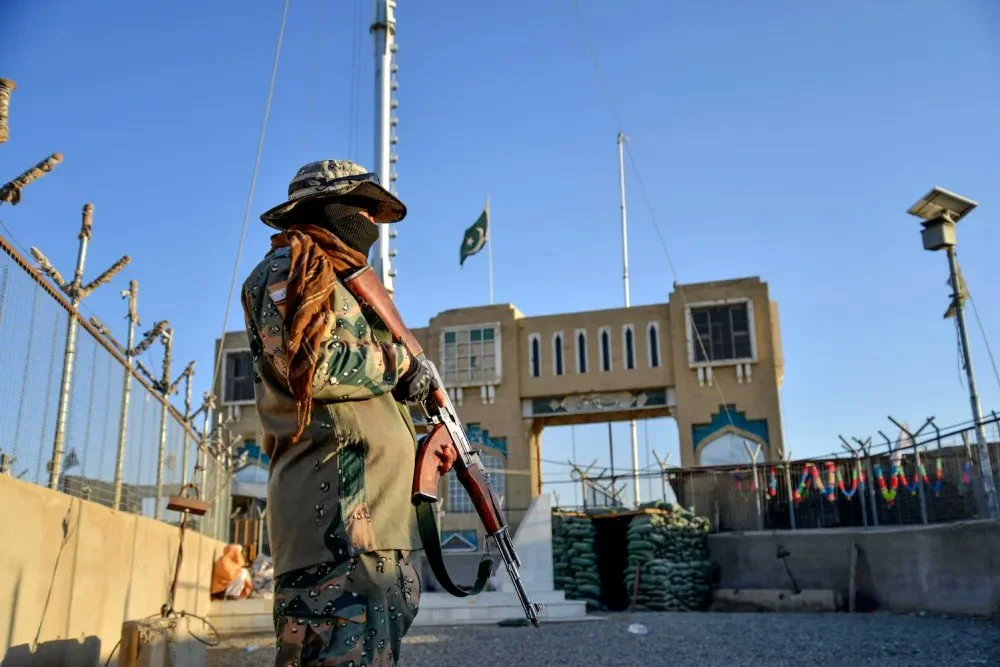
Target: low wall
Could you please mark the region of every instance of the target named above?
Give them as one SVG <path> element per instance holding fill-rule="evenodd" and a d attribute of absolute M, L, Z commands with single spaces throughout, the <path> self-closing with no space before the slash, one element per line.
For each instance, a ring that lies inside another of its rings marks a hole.
<path fill-rule="evenodd" d="M 0 474 L 0 650 L 0 666 L 47 665 L 102 666 L 120 638 L 122 621 L 156 615 L 167 597 L 176 561 L 179 531 L 175 526 L 111 509 Z M 174 608 L 205 616 L 210 608 L 209 590 L 212 567 L 224 544 L 189 531 L 185 537 L 184 552 Z M 190 631 L 202 636 L 211 636 L 199 621 L 191 620 Z"/>
<path fill-rule="evenodd" d="M 833 589 L 847 599 L 850 575 L 851 552 L 855 543 L 861 548 L 857 561 L 856 586 L 859 609 L 868 605 L 899 613 L 922 611 L 980 615 L 1000 614 L 1000 521 L 969 521 L 949 524 L 861 529 L 831 529 L 717 534 L 709 536 L 710 555 L 721 567 L 720 588 L 751 589 L 792 589 L 792 584 L 784 565 L 776 556 L 779 546 L 790 553 L 786 561 L 801 589 Z"/>

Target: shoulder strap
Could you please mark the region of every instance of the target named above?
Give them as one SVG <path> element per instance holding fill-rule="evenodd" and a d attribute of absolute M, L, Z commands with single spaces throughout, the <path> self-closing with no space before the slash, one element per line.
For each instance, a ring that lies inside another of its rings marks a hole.
<path fill-rule="evenodd" d="M 475 583 L 469 588 L 458 585 L 452 581 L 444 564 L 439 532 L 431 504 L 421 501 L 416 507 L 418 527 L 424 550 L 432 571 L 439 584 L 450 594 L 457 597 L 464 597 L 477 595 L 483 590 L 492 571 L 493 562 L 491 558 L 487 557 L 480 562 Z"/>

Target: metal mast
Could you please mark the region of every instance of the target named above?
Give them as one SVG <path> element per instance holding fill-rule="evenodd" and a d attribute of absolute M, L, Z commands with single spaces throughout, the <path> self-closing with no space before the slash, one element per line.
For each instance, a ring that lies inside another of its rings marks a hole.
<path fill-rule="evenodd" d="M 627 224 L 625 190 L 623 145 L 626 138 L 622 131 L 618 131 L 617 139 L 619 164 L 620 198 L 623 263 L 623 272 L 625 307 L 630 309 L 630 298 L 628 260 Z M 640 495 L 638 465 L 638 449 L 637 420 L 631 419 L 630 424 L 632 459 L 632 471 L 634 494 L 634 501 L 637 507 L 640 503 Z M 631 350 L 633 365 L 636 361 L 635 356 L 636 344 L 634 330 L 632 334 Z"/>
<path fill-rule="evenodd" d="M 949 263 L 950 279 L 953 292 L 952 299 L 952 307 L 955 311 L 961 344 L 971 406 L 974 420 L 980 459 L 980 471 L 985 499 L 987 518 L 996 519 L 1000 513 L 989 450 L 988 442 L 983 423 L 982 410 L 977 390 L 964 315 L 963 290 L 962 279 L 959 272 L 954 245 L 948 245 L 946 249 Z"/>
<path fill-rule="evenodd" d="M 398 85 L 395 76 L 397 68 L 395 61 L 395 0 L 374 0 L 374 18 L 370 31 L 373 37 L 375 61 L 375 94 L 374 169 L 383 185 L 395 193 L 396 174 L 392 165 L 398 160 L 393 146 L 397 143 L 395 128 L 398 121 L 393 112 L 397 106 L 395 95 Z M 381 233 L 372 258 L 372 263 L 388 293 L 392 296 L 394 292 L 393 279 L 396 273 L 392 266 L 392 258 L 396 253 L 390 249 L 390 239 L 397 237 L 394 228 L 390 225 L 388 233 Z"/>

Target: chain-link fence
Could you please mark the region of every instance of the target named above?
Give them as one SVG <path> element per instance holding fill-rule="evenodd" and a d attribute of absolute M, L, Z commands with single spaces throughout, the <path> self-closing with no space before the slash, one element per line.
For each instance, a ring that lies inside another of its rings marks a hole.
<path fill-rule="evenodd" d="M 229 472 L 218 458 L 199 445 L 204 438 L 186 423 L 183 416 L 171 404 L 164 414 L 164 398 L 133 370 L 129 373 L 130 391 L 124 449 L 119 451 L 125 360 L 82 316 L 72 313 L 72 307 L 8 241 L 0 235 L 0 420 L 0 473 L 49 487 L 69 317 L 76 317 L 78 324 L 57 489 L 113 508 L 116 485 L 121 484 L 119 509 L 176 523 L 180 518 L 165 510 L 168 496 L 179 493 L 183 481 L 198 484 L 203 498 L 211 503 L 208 515 L 188 522 L 217 539 L 228 540 Z M 166 435 L 159 495 L 157 490 L 162 420 L 166 418 Z"/>
<path fill-rule="evenodd" d="M 884 443 L 858 442 L 851 446 L 853 453 L 799 461 L 692 468 L 671 468 L 639 471 L 641 502 L 676 502 L 710 519 L 715 532 L 913 525 L 960 521 L 987 516 L 981 476 L 975 426 L 970 423 L 922 436 L 900 448 L 883 435 Z M 577 466 L 568 479 L 544 481 L 545 491 L 557 493 L 562 508 L 594 508 L 631 507 L 634 502 L 632 473 L 610 475 L 606 470 L 591 474 Z M 984 422 L 995 484 L 1000 484 L 1000 416 L 993 413 Z"/>

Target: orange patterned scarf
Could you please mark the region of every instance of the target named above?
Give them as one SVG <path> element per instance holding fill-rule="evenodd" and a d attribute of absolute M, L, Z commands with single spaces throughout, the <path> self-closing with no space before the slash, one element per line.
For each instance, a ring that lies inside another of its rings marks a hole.
<path fill-rule="evenodd" d="M 292 438 L 293 443 L 298 441 L 311 420 L 312 398 L 312 385 L 317 369 L 318 352 L 334 315 L 330 299 L 338 276 L 363 268 L 367 261 L 366 255 L 350 247 L 334 234 L 319 226 L 307 224 L 297 224 L 272 237 L 272 249 L 290 247 L 290 269 L 286 294 L 285 326 L 288 338 L 287 347 L 289 367 L 288 380 L 290 389 L 296 400 L 297 416 L 297 429 Z"/>

